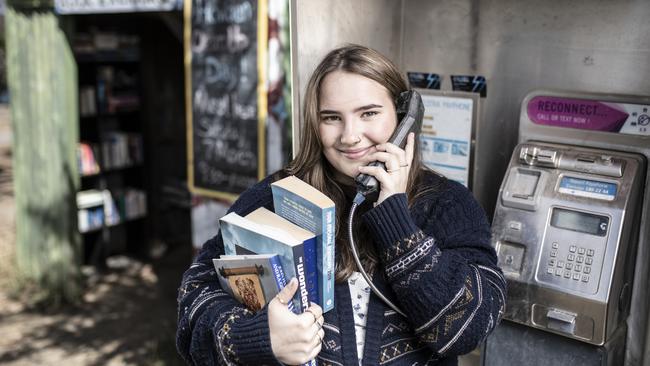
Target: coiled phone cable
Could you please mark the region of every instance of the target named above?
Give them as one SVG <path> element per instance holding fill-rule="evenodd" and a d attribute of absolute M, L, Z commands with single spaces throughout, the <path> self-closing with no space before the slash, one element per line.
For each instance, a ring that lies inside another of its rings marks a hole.
<path fill-rule="evenodd" d="M 393 303 L 385 297 L 383 293 L 375 286 L 367 274 L 362 265 L 354 242 L 353 233 L 353 221 L 356 208 L 365 201 L 365 196 L 361 193 L 357 193 L 353 201 L 350 211 L 348 223 L 348 235 L 350 244 L 350 248 L 358 269 L 361 274 L 369 285 L 373 292 L 392 309 L 402 316 L 406 317 L 406 314 L 402 311 Z"/>

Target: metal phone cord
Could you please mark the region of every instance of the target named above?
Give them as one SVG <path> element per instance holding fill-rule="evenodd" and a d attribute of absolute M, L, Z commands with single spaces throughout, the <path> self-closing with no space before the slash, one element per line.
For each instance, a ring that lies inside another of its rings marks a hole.
<path fill-rule="evenodd" d="M 356 209 L 359 205 L 365 201 L 365 197 L 362 193 L 357 193 L 353 201 L 350 211 L 348 222 L 348 234 L 350 246 L 352 253 L 358 269 L 361 274 L 367 282 L 374 293 L 391 308 L 399 314 L 406 317 L 406 314 L 402 311 L 393 303 L 383 295 L 379 289 L 375 286 L 363 267 L 360 260 L 354 243 L 353 232 L 353 220 Z"/>

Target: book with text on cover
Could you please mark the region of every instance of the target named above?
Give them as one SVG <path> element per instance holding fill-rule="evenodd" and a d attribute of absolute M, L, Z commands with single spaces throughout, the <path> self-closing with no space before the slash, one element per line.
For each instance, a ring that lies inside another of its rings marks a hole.
<path fill-rule="evenodd" d="M 272 188 L 274 207 L 275 212 L 284 218 L 316 235 L 316 260 L 319 304 L 325 313 L 334 308 L 335 235 L 336 231 L 335 224 L 336 219 L 334 202 L 328 197 L 314 187 L 294 176 L 289 176 L 272 183 Z"/>
<path fill-rule="evenodd" d="M 287 282 L 282 268 L 280 262 L 279 256 L 275 254 L 262 254 L 258 255 L 223 255 L 212 260 L 222 288 L 228 292 L 239 301 L 253 311 L 258 311 L 267 303 L 272 300 L 274 296 L 286 286 Z M 288 307 L 293 311 L 293 305 L 291 302 Z"/>
<path fill-rule="evenodd" d="M 317 295 L 315 285 L 310 295 L 307 280 L 310 271 L 315 274 L 315 267 L 310 269 L 310 263 L 315 262 L 314 235 L 281 218 L 274 213 L 264 208 L 260 208 L 244 217 L 232 212 L 219 219 L 226 255 L 277 254 L 287 280 L 297 277 L 299 287 L 294 297 L 295 312 L 301 313 L 309 307 L 309 298 Z M 312 258 L 308 259 L 309 254 Z"/>

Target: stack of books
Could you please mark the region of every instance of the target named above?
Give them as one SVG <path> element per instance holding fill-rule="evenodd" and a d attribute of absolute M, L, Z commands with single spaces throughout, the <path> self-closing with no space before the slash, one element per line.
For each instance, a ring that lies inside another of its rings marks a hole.
<path fill-rule="evenodd" d="M 117 225 L 125 221 L 133 220 L 144 217 L 147 213 L 146 200 L 146 193 L 140 189 L 128 187 L 113 189 L 113 192 L 107 189 L 101 190 L 93 189 L 77 192 L 76 196 L 78 211 L 78 225 L 79 229 L 82 233 L 96 230 L 105 226 L 108 227 Z"/>
<path fill-rule="evenodd" d="M 101 134 L 102 169 L 116 169 L 129 167 L 141 164 L 144 160 L 144 151 L 142 137 L 140 134 L 115 131 L 110 131 Z"/>
<path fill-rule="evenodd" d="M 334 253 L 335 231 L 335 206 L 333 201 L 315 188 L 294 176 L 290 176 L 272 183 L 273 200 L 275 212 L 260 208 L 243 217 L 233 212 L 220 219 L 220 225 L 226 254 L 213 260 L 214 265 L 222 287 L 251 310 L 256 311 L 260 309 L 268 302 L 295 276 L 298 280 L 299 288 L 288 307 L 297 313 L 302 313 L 313 303 L 318 303 L 325 313 L 334 307 Z"/>

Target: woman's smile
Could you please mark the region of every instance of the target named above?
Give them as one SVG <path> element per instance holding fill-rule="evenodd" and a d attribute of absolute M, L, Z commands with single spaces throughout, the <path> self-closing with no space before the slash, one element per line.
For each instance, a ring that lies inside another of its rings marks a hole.
<path fill-rule="evenodd" d="M 359 160 L 366 156 L 372 149 L 372 147 L 366 147 L 366 148 L 344 149 L 339 149 L 340 153 L 346 158 L 350 160 Z"/>

